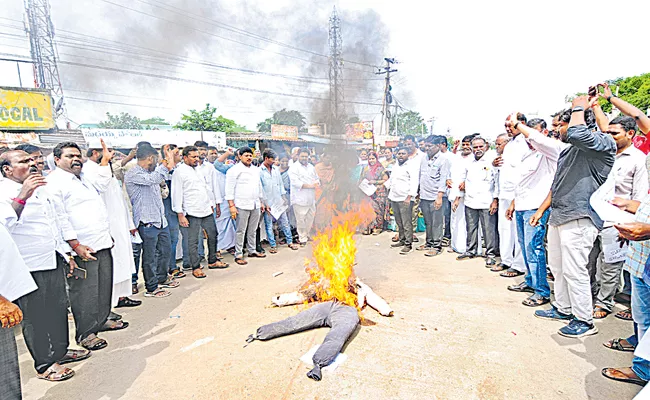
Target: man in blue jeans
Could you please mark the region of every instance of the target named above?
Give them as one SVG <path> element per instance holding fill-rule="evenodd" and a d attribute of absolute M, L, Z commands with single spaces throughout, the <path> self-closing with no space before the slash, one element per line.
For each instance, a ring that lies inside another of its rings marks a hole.
<path fill-rule="evenodd" d="M 543 305 L 550 302 L 550 289 L 548 284 L 546 271 L 547 257 L 544 243 L 550 211 L 545 201 L 551 187 L 557 168 L 557 161 L 561 152 L 567 146 L 563 142 L 546 136 L 541 133 L 542 123 L 535 124 L 536 129 L 528 126 L 523 122 L 518 122 L 517 127 L 507 126 L 508 133 L 513 138 L 511 143 L 523 142 L 527 151 L 517 154 L 516 163 L 521 174 L 515 188 L 514 199 L 506 212 L 506 218 L 512 220 L 514 213 L 517 229 L 517 238 L 523 254 L 524 262 L 527 271 L 524 282 L 518 285 L 509 286 L 508 290 L 519 292 L 528 292 L 532 295 L 523 301 L 524 305 L 532 307 Z M 509 119 L 517 121 L 517 116 L 513 115 Z"/>
<path fill-rule="evenodd" d="M 273 224 L 274 218 L 270 207 L 277 207 L 287 205 L 286 192 L 279 168 L 274 165 L 277 155 L 274 150 L 269 148 L 263 151 L 263 162 L 260 168 L 262 185 L 264 197 L 267 205 L 267 210 L 263 215 L 268 240 L 271 247 L 269 252 L 273 254 L 277 253 L 277 246 L 273 230 Z M 291 230 L 287 215 L 287 211 L 284 211 L 277 220 L 279 226 L 286 238 L 288 247 L 297 251 L 300 247 L 292 242 Z"/>
<path fill-rule="evenodd" d="M 163 203 L 166 217 L 168 224 L 171 244 L 169 254 L 169 264 L 168 271 L 171 276 L 177 279 L 185 277 L 185 273 L 176 265 L 176 250 L 179 237 L 179 228 L 180 230 L 177 214 L 172 210 L 171 199 L 171 175 L 175 171 L 171 170 L 168 175 L 169 180 L 166 178 L 165 183 L 167 186 L 169 194 L 166 198 L 163 198 Z M 174 144 L 167 144 L 162 147 L 163 155 L 166 151 L 173 155 L 173 163 L 177 165 L 180 161 L 180 153 L 178 147 Z M 183 252 L 184 266 L 185 264 L 186 252 L 183 246 Z M 186 238 L 182 243 L 186 247 Z M 200 246 L 200 255 L 202 252 L 202 246 Z"/>
<path fill-rule="evenodd" d="M 168 274 L 169 252 L 171 247 L 170 234 L 160 190 L 160 185 L 165 179 L 175 164 L 173 155 L 168 148 L 165 152 L 165 158 L 158 166 L 158 151 L 150 145 L 140 145 L 136 151 L 137 165 L 130 169 L 125 176 L 125 183 L 133 208 L 134 222 L 138 229 L 142 242 L 142 267 L 145 280 L 146 297 L 160 298 L 169 296 L 171 293 L 163 288 L 175 288 L 180 283 Z"/>

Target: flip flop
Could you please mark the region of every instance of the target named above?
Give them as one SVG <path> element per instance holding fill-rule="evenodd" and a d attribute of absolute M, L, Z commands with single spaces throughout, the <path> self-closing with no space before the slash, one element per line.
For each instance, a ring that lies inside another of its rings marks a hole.
<path fill-rule="evenodd" d="M 594 319 L 603 319 L 607 317 L 611 312 L 602 307 L 598 306 L 595 306 L 593 311 L 592 315 Z M 604 312 L 604 315 L 602 316 L 596 316 L 596 313 L 601 313 L 599 312 Z"/>
<path fill-rule="evenodd" d="M 627 321 L 633 321 L 631 309 L 629 308 L 624 310 L 623 310 L 616 313 L 615 316 L 617 318 Z M 630 316 L 628 318 L 626 315 L 626 314 Z"/>
<path fill-rule="evenodd" d="M 206 276 L 204 272 L 199 268 L 192 270 L 192 275 L 196 278 L 201 279 L 206 278 Z"/>
<path fill-rule="evenodd" d="M 623 372 L 619 369 L 615 368 L 605 368 L 601 370 L 601 374 L 606 378 L 621 382 L 630 383 L 637 384 L 635 385 L 645 386 L 647 382 L 637 377 L 638 378 L 631 377 Z M 616 372 L 625 377 L 625 378 L 612 375 Z"/>
<path fill-rule="evenodd" d="M 221 261 L 218 261 L 213 264 L 209 264 L 208 267 L 210 269 L 224 269 L 229 267 L 229 264 L 225 263 Z"/>
<path fill-rule="evenodd" d="M 516 277 L 522 275 L 524 275 L 524 273 L 516 270 L 512 268 L 509 268 L 509 269 L 499 274 L 502 277 L 508 277 L 508 278 L 512 277 Z"/>
<path fill-rule="evenodd" d="M 120 330 L 125 329 L 129 326 L 129 323 L 121 320 L 117 321 L 108 320 L 104 325 L 99 331 L 101 332 L 112 331 L 116 331 Z"/>
<path fill-rule="evenodd" d="M 241 265 L 245 265 L 249 263 L 244 259 L 242 258 L 235 258 L 235 260 L 234 260 L 236 264 Z"/>

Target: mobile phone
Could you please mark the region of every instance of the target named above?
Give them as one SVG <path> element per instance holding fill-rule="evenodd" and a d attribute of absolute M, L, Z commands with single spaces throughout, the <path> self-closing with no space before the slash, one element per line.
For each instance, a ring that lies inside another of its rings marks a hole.
<path fill-rule="evenodd" d="M 597 95 L 598 91 L 597 87 L 595 86 L 590 86 L 588 90 L 588 96 L 593 97 L 595 97 Z"/>
<path fill-rule="evenodd" d="M 74 277 L 81 279 L 86 279 L 87 275 L 87 270 L 78 266 L 74 268 L 71 275 Z"/>

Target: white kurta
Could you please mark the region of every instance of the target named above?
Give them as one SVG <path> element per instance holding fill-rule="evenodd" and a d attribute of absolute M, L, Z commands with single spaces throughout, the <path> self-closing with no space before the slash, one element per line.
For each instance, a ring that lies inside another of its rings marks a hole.
<path fill-rule="evenodd" d="M 220 204 L 221 216 L 216 219 L 216 223 L 218 234 L 218 250 L 226 250 L 235 246 L 236 236 L 235 224 L 230 215 L 228 202 L 225 200 Z M 222 193 L 225 193 L 225 187 L 226 175 L 218 171 L 216 172 L 217 182 Z"/>
<path fill-rule="evenodd" d="M 120 297 L 125 297 L 131 295 L 131 277 L 135 270 L 135 265 L 132 250 L 130 230 L 135 229 L 134 223 L 124 199 L 123 193 L 120 183 L 113 175 L 110 166 L 102 167 L 90 160 L 84 164 L 83 170 L 86 177 L 93 185 L 100 194 L 106 206 L 109 216 L 110 232 L 115 244 L 111 251 L 113 258 L 113 284 L 112 305 L 116 306 Z"/>

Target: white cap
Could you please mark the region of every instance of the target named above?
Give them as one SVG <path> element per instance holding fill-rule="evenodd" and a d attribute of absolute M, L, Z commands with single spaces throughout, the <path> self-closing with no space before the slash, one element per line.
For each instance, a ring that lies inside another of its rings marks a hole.
<path fill-rule="evenodd" d="M 102 149 L 103 147 L 100 141 L 100 138 L 91 138 L 88 142 L 88 148 L 91 149 Z M 112 148 L 111 144 L 110 139 L 106 138 L 102 138 L 108 149 Z"/>

